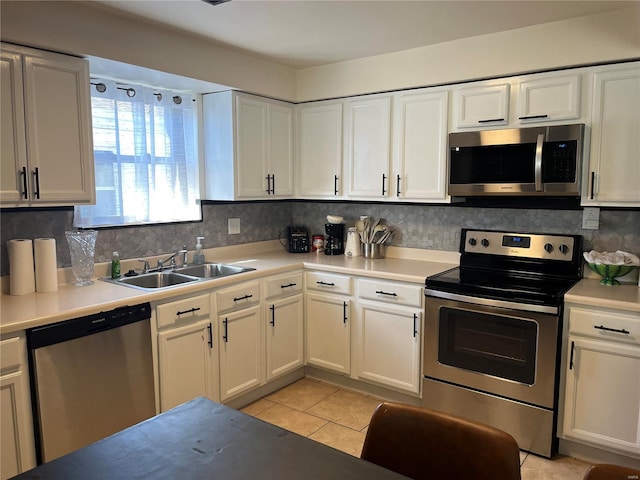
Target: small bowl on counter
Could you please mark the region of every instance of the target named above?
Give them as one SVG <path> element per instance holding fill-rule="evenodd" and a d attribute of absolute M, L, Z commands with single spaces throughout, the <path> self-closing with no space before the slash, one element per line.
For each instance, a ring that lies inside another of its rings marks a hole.
<path fill-rule="evenodd" d="M 587 264 L 591 270 L 602 277 L 600 284 L 608 286 L 620 285 L 620 282 L 616 278 L 625 276 L 637 268 L 635 265 L 619 265 L 599 264 L 587 262 Z"/>

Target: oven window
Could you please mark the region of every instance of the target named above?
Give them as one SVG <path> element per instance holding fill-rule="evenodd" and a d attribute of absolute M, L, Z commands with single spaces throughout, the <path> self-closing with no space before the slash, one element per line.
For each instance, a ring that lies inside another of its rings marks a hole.
<path fill-rule="evenodd" d="M 440 311 L 438 361 L 443 364 L 531 385 L 534 385 L 538 329 L 537 322 L 516 318 L 442 307 Z"/>

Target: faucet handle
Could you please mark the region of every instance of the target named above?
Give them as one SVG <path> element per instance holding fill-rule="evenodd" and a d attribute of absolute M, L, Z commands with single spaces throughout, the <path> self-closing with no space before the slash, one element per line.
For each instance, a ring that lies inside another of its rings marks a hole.
<path fill-rule="evenodd" d="M 148 273 L 149 269 L 149 264 L 147 260 L 145 259 L 138 259 L 139 262 L 144 262 L 143 269 L 142 273 Z"/>

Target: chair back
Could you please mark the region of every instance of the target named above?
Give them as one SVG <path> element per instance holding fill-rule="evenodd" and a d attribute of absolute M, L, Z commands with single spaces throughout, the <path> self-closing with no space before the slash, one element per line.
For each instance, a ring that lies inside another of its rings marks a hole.
<path fill-rule="evenodd" d="M 636 480 L 640 479 L 640 470 L 630 468 L 611 464 L 598 464 L 590 467 L 586 472 L 583 480 Z"/>
<path fill-rule="evenodd" d="M 477 480 L 521 480 L 519 448 L 514 438 L 507 433 L 493 427 L 432 410 L 403 404 L 386 402 L 379 405 L 372 416 L 363 447 L 361 458 L 416 480 L 472 479 Z"/>

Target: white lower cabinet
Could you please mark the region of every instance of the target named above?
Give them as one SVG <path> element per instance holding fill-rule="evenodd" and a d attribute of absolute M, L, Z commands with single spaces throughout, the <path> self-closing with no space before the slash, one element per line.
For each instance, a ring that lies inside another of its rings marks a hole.
<path fill-rule="evenodd" d="M 383 303 L 367 302 L 358 302 L 358 323 L 357 332 L 358 350 L 357 374 L 358 378 L 385 385 L 396 389 L 415 394 L 419 394 L 421 381 L 420 374 L 420 361 L 422 326 L 422 312 L 410 307 L 391 307 Z"/>
<path fill-rule="evenodd" d="M 240 284 L 214 293 L 218 312 L 219 359 L 220 365 L 220 394 L 222 402 L 247 392 L 265 383 L 264 366 L 264 334 L 260 304 L 260 282 L 254 281 Z"/>
<path fill-rule="evenodd" d="M 621 312 L 609 309 L 586 308 L 570 306 L 568 310 L 569 329 L 562 431 L 562 437 L 579 442 L 640 458 L 640 314 L 633 312 Z"/>
<path fill-rule="evenodd" d="M 263 367 L 263 348 L 260 307 L 256 306 L 235 312 L 219 316 L 219 323 L 221 340 L 220 347 L 220 370 L 221 400 L 223 401 L 246 392 L 264 383 Z"/>
<path fill-rule="evenodd" d="M 1 429 L 0 444 L 0 478 L 4 479 L 9 478 L 36 466 L 31 408 L 25 335 L 22 331 L 19 335 L 13 335 L 3 338 L 0 342 L 0 425 Z"/>
<path fill-rule="evenodd" d="M 320 367 L 340 373 L 350 374 L 350 321 L 349 317 L 351 301 L 345 297 L 322 294 L 308 293 L 306 301 L 306 358 L 307 364 Z"/>
<path fill-rule="evenodd" d="M 199 396 L 203 396 L 218 401 L 217 386 L 218 380 L 212 323 L 210 317 L 210 295 L 206 294 L 163 304 L 157 306 L 158 336 L 158 365 L 160 410 L 165 411 Z"/>
<path fill-rule="evenodd" d="M 266 343 L 266 380 L 269 381 L 294 370 L 304 365 L 304 313 L 303 276 L 302 271 L 268 278 L 264 281 L 265 313 Z"/>
<path fill-rule="evenodd" d="M 420 394 L 421 378 L 421 362 L 423 289 L 420 285 L 416 285 L 372 279 L 359 279 L 358 284 L 358 300 L 357 304 L 355 349 L 357 353 L 356 372 L 358 379 L 372 382 L 415 395 Z"/>

